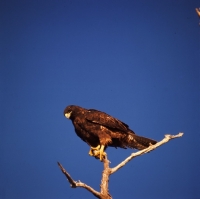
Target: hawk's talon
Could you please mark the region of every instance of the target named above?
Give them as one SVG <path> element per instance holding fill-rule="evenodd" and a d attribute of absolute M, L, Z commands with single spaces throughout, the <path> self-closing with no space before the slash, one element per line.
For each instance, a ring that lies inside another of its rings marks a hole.
<path fill-rule="evenodd" d="M 92 147 L 90 147 L 89 155 L 92 156 L 96 156 L 96 152 L 94 151 L 99 151 L 100 147 L 100 145 L 99 145 L 95 147 L 90 146 Z M 97 155 L 98 155 L 98 154 L 97 153 Z"/>
<path fill-rule="evenodd" d="M 100 159 L 101 160 L 99 161 L 103 161 L 103 159 L 107 156 L 106 152 L 102 152 L 104 153 L 100 155 L 100 151 L 94 151 L 94 155 L 93 155 L 96 159 Z M 101 157 L 102 158 L 100 158 L 100 157 Z"/>
<path fill-rule="evenodd" d="M 91 147 L 89 153 L 90 156 L 94 156 L 96 159 L 100 159 L 100 161 L 104 161 L 103 160 L 107 154 L 106 155 L 106 151 L 105 153 L 104 150 L 105 146 L 103 145 L 99 145 L 96 147 Z"/>

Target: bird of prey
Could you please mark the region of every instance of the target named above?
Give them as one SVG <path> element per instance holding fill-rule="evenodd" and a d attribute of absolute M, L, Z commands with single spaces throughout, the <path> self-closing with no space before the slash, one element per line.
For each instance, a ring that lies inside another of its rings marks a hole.
<path fill-rule="evenodd" d="M 129 148 L 141 150 L 157 143 L 156 141 L 151 139 L 136 135 L 129 127 L 128 125 L 121 121 L 111 116 L 104 112 L 99 111 L 94 109 L 86 109 L 79 106 L 73 105 L 68 105 L 64 110 L 64 116 L 72 121 L 76 133 L 83 141 L 87 143 L 90 147 L 89 155 L 93 156 L 100 159 L 102 161 L 106 155 L 105 151 L 107 147 L 112 147 Z"/>

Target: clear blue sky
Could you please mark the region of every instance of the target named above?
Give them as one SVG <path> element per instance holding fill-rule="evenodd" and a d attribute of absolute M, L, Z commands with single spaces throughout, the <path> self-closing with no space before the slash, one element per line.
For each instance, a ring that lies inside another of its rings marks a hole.
<path fill-rule="evenodd" d="M 200 27 L 195 8 L 200 6 L 200 1 L 176 0 L 107 1 L 89 0 L 72 1 L 62 0 L 26 1 L 2 0 L 0 4 L 0 70 L 1 113 L 0 128 L 0 199 L 66 199 L 95 198 L 90 193 L 83 189 L 71 189 L 66 179 L 57 166 L 57 161 L 61 162 L 75 180 L 80 180 L 99 190 L 102 168 L 102 163 L 88 155 L 89 147 L 76 136 L 71 121 L 65 119 L 63 115 L 64 108 L 68 105 L 73 104 L 89 108 L 94 108 L 108 113 L 127 123 L 138 134 L 158 140 L 162 140 L 165 134 L 176 134 L 181 131 L 185 133 L 183 137 L 172 141 L 149 154 L 136 158 L 118 172 L 111 176 L 109 189 L 114 199 L 128 198 L 147 199 L 185 199 L 200 198 L 200 155 L 199 150 L 200 130 Z M 134 150 L 108 149 L 108 154 L 112 167 L 128 156 Z"/>

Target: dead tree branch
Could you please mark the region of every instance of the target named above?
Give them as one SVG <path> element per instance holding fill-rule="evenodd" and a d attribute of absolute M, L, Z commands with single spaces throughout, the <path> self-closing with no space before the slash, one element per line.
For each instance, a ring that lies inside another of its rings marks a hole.
<path fill-rule="evenodd" d="M 104 165 L 104 169 L 102 173 L 102 178 L 100 187 L 101 189 L 100 194 L 101 192 L 101 199 L 112 199 L 111 194 L 110 196 L 108 187 L 109 183 L 109 177 L 111 174 L 111 172 L 109 166 L 110 163 L 108 159 L 107 160 L 107 155 L 106 155 L 104 160 L 103 161 Z"/>
<path fill-rule="evenodd" d="M 176 135 L 165 135 L 165 138 L 159 142 L 158 142 L 154 145 L 152 145 L 145 149 L 139 151 L 135 153 L 133 153 L 127 158 L 115 167 L 111 169 L 111 174 L 115 172 L 124 166 L 131 160 L 136 157 L 142 155 L 151 151 L 164 144 L 170 140 L 175 138 L 182 137 L 183 135 L 183 133 L 180 133 Z"/>
<path fill-rule="evenodd" d="M 105 157 L 104 161 L 103 159 L 104 169 L 102 173 L 102 178 L 100 188 L 100 192 L 99 192 L 95 190 L 91 187 L 86 184 L 79 181 L 78 182 L 74 181 L 67 171 L 64 169 L 62 165 L 58 162 L 58 166 L 59 166 L 61 170 L 68 180 L 72 188 L 81 187 L 86 189 L 93 194 L 96 198 L 103 199 L 112 199 L 111 194 L 110 196 L 108 187 L 109 183 L 109 179 L 110 175 L 114 173 L 124 166 L 131 160 L 136 157 L 152 151 L 158 147 L 166 143 L 172 139 L 182 137 L 184 133 L 180 133 L 176 135 L 165 135 L 165 138 L 159 142 L 158 142 L 154 145 L 152 145 L 145 149 L 139 151 L 135 153 L 133 153 L 127 158 L 115 167 L 111 168 L 109 166 L 110 163 L 106 155 Z"/>
<path fill-rule="evenodd" d="M 195 8 L 196 12 L 198 16 L 199 18 L 200 16 L 200 8 Z"/>
<path fill-rule="evenodd" d="M 98 198 L 100 198 L 100 193 L 95 190 L 91 187 L 84 183 L 83 183 L 80 181 L 77 182 L 73 180 L 69 174 L 59 162 L 58 161 L 58 166 L 59 166 L 63 174 L 65 175 L 69 182 L 71 187 L 73 188 L 80 187 L 84 188 L 91 192 L 92 194 Z"/>

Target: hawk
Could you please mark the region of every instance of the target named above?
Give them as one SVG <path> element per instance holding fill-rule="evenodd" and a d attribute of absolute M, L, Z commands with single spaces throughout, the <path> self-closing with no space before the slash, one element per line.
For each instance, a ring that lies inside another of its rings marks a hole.
<path fill-rule="evenodd" d="M 76 133 L 83 141 L 87 143 L 90 147 L 89 155 L 93 156 L 100 159 L 102 161 L 106 155 L 105 151 L 107 147 L 115 147 L 115 148 L 119 147 L 124 149 L 129 148 L 141 150 L 146 148 L 157 143 L 156 141 L 151 139 L 136 135 L 129 127 L 128 125 L 121 121 L 111 116 L 104 112 L 99 111 L 94 109 L 86 109 L 79 106 L 73 105 L 68 105 L 64 110 L 64 116 L 72 121 Z"/>

